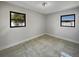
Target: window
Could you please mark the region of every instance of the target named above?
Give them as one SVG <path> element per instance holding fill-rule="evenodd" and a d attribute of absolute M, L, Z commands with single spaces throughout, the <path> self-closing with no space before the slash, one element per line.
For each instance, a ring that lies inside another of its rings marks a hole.
<path fill-rule="evenodd" d="M 11 28 L 18 27 L 25 27 L 26 25 L 26 14 L 17 12 L 10 11 L 10 26 Z"/>
<path fill-rule="evenodd" d="M 61 20 L 60 26 L 65 27 L 75 27 L 75 14 L 71 14 L 67 15 L 62 15 L 60 20 Z"/>

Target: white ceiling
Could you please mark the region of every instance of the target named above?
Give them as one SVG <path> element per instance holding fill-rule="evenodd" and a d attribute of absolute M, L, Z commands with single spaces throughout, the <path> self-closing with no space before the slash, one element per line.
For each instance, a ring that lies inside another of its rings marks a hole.
<path fill-rule="evenodd" d="M 48 14 L 59 11 L 67 9 L 72 8 L 79 6 L 79 2 L 77 1 L 46 1 L 47 3 L 46 7 L 43 7 L 42 4 L 44 1 L 8 1 L 8 3 L 14 4 L 25 8 L 39 12 L 44 14 Z"/>

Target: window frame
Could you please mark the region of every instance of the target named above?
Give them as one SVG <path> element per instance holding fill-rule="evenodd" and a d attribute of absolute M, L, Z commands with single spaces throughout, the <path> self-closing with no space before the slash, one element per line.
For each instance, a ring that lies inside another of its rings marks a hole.
<path fill-rule="evenodd" d="M 10 12 L 10 28 L 21 27 L 26 27 L 26 19 L 26 14 L 17 12 L 11 11 Z M 25 25 L 23 26 L 11 26 L 11 21 L 12 21 L 11 17 L 11 13 L 14 13 L 24 15 L 24 23 Z"/>
<path fill-rule="evenodd" d="M 75 14 L 69 14 L 67 15 L 62 15 L 60 18 L 60 26 L 63 27 L 75 27 Z M 62 21 L 63 23 L 62 18 L 62 17 L 66 17 L 64 16 L 74 16 L 74 21 L 73 19 L 74 23 L 74 26 L 68 26 L 62 25 Z"/>

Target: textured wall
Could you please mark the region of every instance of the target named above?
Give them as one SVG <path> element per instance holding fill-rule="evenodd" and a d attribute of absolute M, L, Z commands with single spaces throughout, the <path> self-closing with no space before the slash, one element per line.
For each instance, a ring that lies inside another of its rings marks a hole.
<path fill-rule="evenodd" d="M 67 38 L 66 40 L 67 40 L 79 43 L 79 8 L 77 7 L 75 8 L 66 10 L 54 13 L 47 16 L 47 32 L 48 34 L 57 36 Z M 60 27 L 60 16 L 63 15 L 67 15 L 68 14 L 75 14 L 76 16 L 76 20 L 75 18 L 76 22 L 75 21 L 76 25 L 75 27 Z"/>
<path fill-rule="evenodd" d="M 3 48 L 9 46 L 7 45 L 11 45 L 26 39 L 34 36 L 39 35 L 44 33 L 44 25 L 43 27 L 44 23 L 44 19 L 45 19 L 43 15 L 39 13 L 31 11 L 27 9 L 22 8 L 14 5 L 12 5 L 6 2 L 0 2 L 0 48 Z M 14 11 L 22 13 L 26 13 L 26 27 L 11 28 L 10 27 L 10 15 L 9 11 Z"/>

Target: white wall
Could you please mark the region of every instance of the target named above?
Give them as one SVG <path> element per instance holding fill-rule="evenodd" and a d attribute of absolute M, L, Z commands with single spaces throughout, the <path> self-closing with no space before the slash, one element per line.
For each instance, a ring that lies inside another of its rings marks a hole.
<path fill-rule="evenodd" d="M 31 11 L 27 9 L 22 8 L 14 5 L 12 5 L 6 2 L 0 2 L 0 49 L 2 49 L 3 48 L 11 45 L 19 42 L 26 39 L 34 36 L 39 35 L 44 33 L 44 19 L 45 19 L 43 15 L 39 13 Z M 26 13 L 26 27 L 11 28 L 10 27 L 10 15 L 9 11 L 14 11 L 22 13 Z"/>
<path fill-rule="evenodd" d="M 74 42 L 79 43 L 79 8 L 73 8 L 71 9 L 70 9 L 58 12 L 54 13 L 51 14 L 47 16 L 47 33 L 50 35 L 63 38 L 66 40 Z M 76 22 L 75 21 L 76 25 L 75 27 L 60 27 L 60 16 L 63 15 L 67 15 L 68 14 L 75 14 L 76 16 L 76 20 L 75 18 Z"/>

